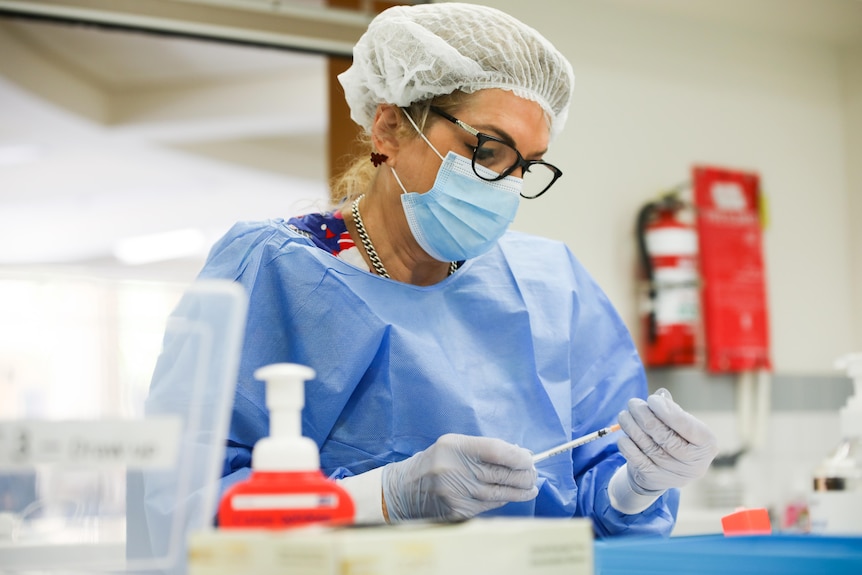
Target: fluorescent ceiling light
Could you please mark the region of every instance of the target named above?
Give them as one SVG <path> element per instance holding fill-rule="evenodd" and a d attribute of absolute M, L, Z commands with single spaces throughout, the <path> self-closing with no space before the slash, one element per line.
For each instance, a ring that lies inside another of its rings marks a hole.
<path fill-rule="evenodd" d="M 201 255 L 205 246 L 205 235 L 198 229 L 183 229 L 167 232 L 126 238 L 116 242 L 113 249 L 114 256 L 123 263 L 129 265 L 137 265 L 186 257 Z"/>

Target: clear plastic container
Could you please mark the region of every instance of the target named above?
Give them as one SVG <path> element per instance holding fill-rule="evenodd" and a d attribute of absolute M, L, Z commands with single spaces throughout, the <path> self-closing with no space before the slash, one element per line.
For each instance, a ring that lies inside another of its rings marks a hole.
<path fill-rule="evenodd" d="M 6 355 L 14 369 L 0 385 L 0 573 L 38 572 L 87 573 L 183 573 L 187 533 L 211 524 L 215 513 L 224 448 L 236 380 L 247 302 L 243 289 L 230 281 L 210 281 L 171 287 L 79 278 L 30 277 L 0 277 L 0 296 L 20 287 L 22 296 L 14 306 L 0 303 L 0 325 L 13 328 L 0 331 L 0 368 Z"/>

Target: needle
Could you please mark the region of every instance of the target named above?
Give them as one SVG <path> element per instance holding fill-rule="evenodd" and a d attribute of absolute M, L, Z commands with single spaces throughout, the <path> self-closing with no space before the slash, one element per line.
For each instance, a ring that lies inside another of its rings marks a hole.
<path fill-rule="evenodd" d="M 614 424 L 555 447 L 537 454 L 533 455 L 533 462 L 535 463 L 583 445 L 600 438 L 610 433 L 620 430 L 620 424 Z"/>

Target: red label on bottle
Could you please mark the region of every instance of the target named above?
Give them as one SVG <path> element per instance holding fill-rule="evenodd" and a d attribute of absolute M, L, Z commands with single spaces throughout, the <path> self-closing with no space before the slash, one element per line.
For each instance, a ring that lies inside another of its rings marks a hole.
<path fill-rule="evenodd" d="M 249 480 L 236 484 L 226 492 L 219 506 L 219 528 L 253 528 L 282 529 L 317 523 L 340 525 L 352 523 L 355 515 L 354 504 L 348 493 L 334 481 L 328 479 L 319 472 L 278 473 L 272 472 L 253 472 Z"/>

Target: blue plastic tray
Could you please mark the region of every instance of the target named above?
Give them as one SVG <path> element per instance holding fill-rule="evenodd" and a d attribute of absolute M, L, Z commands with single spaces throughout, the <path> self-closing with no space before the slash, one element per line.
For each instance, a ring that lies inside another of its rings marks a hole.
<path fill-rule="evenodd" d="M 830 537 L 800 534 L 796 535 L 782 535 L 726 537 L 719 535 L 680 537 L 665 539 L 636 539 L 620 538 L 595 541 L 595 575 L 611 575 L 693 574 L 700 575 L 762 575 L 766 574 L 795 575 L 862 575 L 862 537 Z"/>

